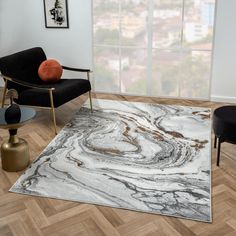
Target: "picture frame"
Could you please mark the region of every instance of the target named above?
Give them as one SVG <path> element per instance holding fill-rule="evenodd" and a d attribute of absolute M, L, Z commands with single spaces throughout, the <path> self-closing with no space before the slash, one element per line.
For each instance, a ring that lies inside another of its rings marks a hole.
<path fill-rule="evenodd" d="M 67 0 L 44 0 L 44 7 L 45 23 L 45 27 L 48 28 L 69 28 L 68 6 Z"/>

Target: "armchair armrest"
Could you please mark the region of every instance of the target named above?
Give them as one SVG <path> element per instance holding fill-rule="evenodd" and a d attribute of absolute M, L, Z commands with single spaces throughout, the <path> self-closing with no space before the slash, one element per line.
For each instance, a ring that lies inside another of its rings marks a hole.
<path fill-rule="evenodd" d="M 89 69 L 85 69 L 75 68 L 64 66 L 62 66 L 63 69 L 73 71 L 80 72 L 84 72 L 91 73 L 93 72 Z"/>
<path fill-rule="evenodd" d="M 17 84 L 30 88 L 39 89 L 49 91 L 54 90 L 56 89 L 52 87 L 50 88 L 42 86 L 44 85 L 39 85 L 30 83 L 16 79 L 17 78 L 12 78 L 1 74 L 1 75 L 3 78 L 4 79 L 7 81 L 9 81 L 13 83 Z"/>

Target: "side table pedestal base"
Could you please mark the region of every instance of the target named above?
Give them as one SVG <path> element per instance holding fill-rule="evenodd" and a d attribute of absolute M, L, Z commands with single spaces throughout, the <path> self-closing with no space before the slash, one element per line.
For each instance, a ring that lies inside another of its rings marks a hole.
<path fill-rule="evenodd" d="M 2 167 L 5 170 L 9 172 L 13 172 L 20 171 L 26 168 L 29 164 L 29 149 L 28 144 L 24 139 L 18 138 L 15 136 L 11 136 L 9 140 L 9 141 L 3 143 L 1 147 L 1 151 Z"/>

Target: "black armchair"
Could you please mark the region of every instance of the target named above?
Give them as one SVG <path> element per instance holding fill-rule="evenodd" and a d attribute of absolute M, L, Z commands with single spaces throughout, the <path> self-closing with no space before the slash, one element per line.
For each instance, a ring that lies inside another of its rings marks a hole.
<path fill-rule="evenodd" d="M 56 125 L 55 107 L 56 108 L 85 93 L 89 92 L 90 105 L 92 110 L 91 88 L 90 79 L 90 74 L 92 71 L 88 69 L 80 69 L 63 66 L 63 69 L 68 70 L 87 73 L 87 79 L 61 79 L 57 82 L 53 83 L 46 83 L 41 80 L 38 75 L 38 68 L 43 61 L 47 59 L 45 54 L 42 48 L 38 47 L 26 50 L 7 56 L 0 58 L 0 71 L 5 83 L 2 102 L 2 107 L 4 106 L 6 93 L 7 89 L 15 89 L 18 93 L 18 99 L 15 99 L 15 102 L 21 105 L 51 109 L 55 131 L 57 134 Z"/>

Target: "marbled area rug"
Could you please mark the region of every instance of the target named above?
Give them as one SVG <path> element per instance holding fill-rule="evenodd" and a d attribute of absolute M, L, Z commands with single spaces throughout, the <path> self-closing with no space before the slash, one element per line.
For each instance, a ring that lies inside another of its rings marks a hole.
<path fill-rule="evenodd" d="M 42 153 L 16 182 L 10 191 L 18 193 L 96 204 L 145 212 L 185 218 L 207 222 L 211 222 L 211 132 L 210 109 L 202 108 L 126 102 L 106 100 L 93 100 L 94 112 L 90 112 L 89 105 L 85 104 L 74 117 L 51 142 Z"/>

